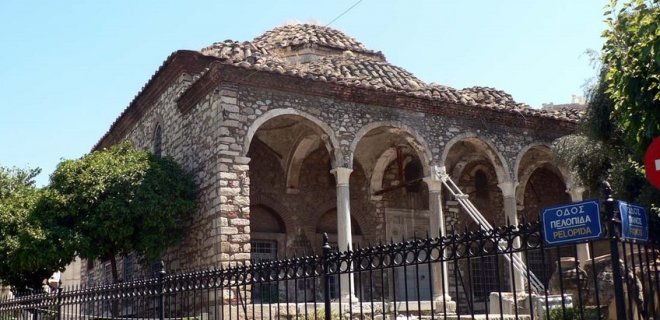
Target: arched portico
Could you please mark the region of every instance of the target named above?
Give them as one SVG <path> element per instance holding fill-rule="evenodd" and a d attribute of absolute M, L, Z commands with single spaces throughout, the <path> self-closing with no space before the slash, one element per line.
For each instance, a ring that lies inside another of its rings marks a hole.
<path fill-rule="evenodd" d="M 456 157 L 451 154 L 455 152 L 457 146 L 462 143 L 466 144 L 470 144 L 474 146 L 476 150 L 481 152 L 490 162 L 493 166 L 497 175 L 497 179 L 499 183 L 511 181 L 511 172 L 505 157 L 501 154 L 490 140 L 471 132 L 466 132 L 455 136 L 446 143 L 440 159 L 440 165 L 448 168 L 447 172 L 452 172 L 448 169 L 451 167 L 452 161 L 457 162 Z"/>
<path fill-rule="evenodd" d="M 333 163 L 340 163 L 342 158 L 342 153 L 339 147 L 339 142 L 336 137 L 333 130 L 325 123 L 317 118 L 305 112 L 291 108 L 284 108 L 280 109 L 274 109 L 266 112 L 252 122 L 245 135 L 243 146 L 243 155 L 246 155 L 249 150 L 256 132 L 267 122 L 275 118 L 283 116 L 291 116 L 303 118 L 314 125 L 310 126 L 321 138 L 328 152 L 332 155 Z"/>
<path fill-rule="evenodd" d="M 245 155 L 252 159 L 249 163 L 249 196 L 250 204 L 262 204 L 274 208 L 273 203 L 277 202 L 278 212 L 287 225 L 286 240 L 282 252 L 312 252 L 313 248 L 312 239 L 314 224 L 310 220 L 314 213 L 314 208 L 318 201 L 329 201 L 335 199 L 335 181 L 329 172 L 334 162 L 337 141 L 329 127 L 313 116 L 293 109 L 277 109 L 267 112 L 253 122 L 246 135 L 247 151 Z"/>
<path fill-rule="evenodd" d="M 517 224 L 516 214 L 515 185 L 506 159 L 490 140 L 472 132 L 467 132 L 456 136 L 447 143 L 442 153 L 441 159 L 446 171 L 462 192 L 467 195 L 469 200 L 485 219 L 493 226 L 500 226 L 508 223 Z M 469 291 L 476 301 L 487 301 L 489 293 L 501 287 L 497 266 L 501 262 L 494 258 L 489 258 L 462 264 L 459 268 L 472 270 Z M 474 230 L 482 227 L 480 222 L 474 221 L 462 208 L 455 204 L 447 208 L 452 214 L 449 218 L 450 223 L 448 227 L 459 232 L 466 228 Z M 523 281 L 520 274 L 515 273 L 516 284 Z"/>
<path fill-rule="evenodd" d="M 413 128 L 403 123 L 396 121 L 380 121 L 367 124 L 358 130 L 349 148 L 349 156 L 350 162 L 352 165 L 359 143 L 364 143 L 364 139 L 367 134 L 379 128 L 387 128 L 392 134 L 404 137 L 404 141 L 401 142 L 407 144 L 416 152 L 424 167 L 424 175 L 430 175 L 430 164 L 433 158 L 430 149 L 429 145 L 422 136 Z"/>
<path fill-rule="evenodd" d="M 401 122 L 375 122 L 363 126 L 358 132 L 350 147 L 351 159 L 354 165 L 358 164 L 364 169 L 369 185 L 364 188 L 368 190 L 377 221 L 382 221 L 375 228 L 385 230 L 385 238 L 412 238 L 422 236 L 426 233 L 434 237 L 444 234 L 444 220 L 440 203 L 440 182 L 432 177 L 431 165 L 433 161 L 430 146 L 419 132 Z M 447 294 L 448 282 L 446 267 L 436 266 L 433 270 L 433 300 L 439 305 L 444 304 L 446 308 L 453 310 L 455 304 Z"/>
<path fill-rule="evenodd" d="M 573 199 L 569 196 L 569 186 L 573 185 L 571 176 L 566 169 L 556 163 L 553 152 L 549 145 L 540 143 L 529 145 L 522 149 L 517 156 L 514 175 L 516 180 L 519 184 L 516 195 L 522 208 L 522 214 L 527 214 L 531 209 L 536 210 L 538 205 L 529 202 L 533 194 L 534 199 L 546 199 L 541 201 L 544 205 L 548 206 L 577 200 Z M 527 219 L 531 218 L 534 219 L 538 217 L 538 213 L 534 217 L 526 216 Z M 535 190 L 541 186 L 544 190 Z M 531 206 L 535 207 L 530 209 Z"/>

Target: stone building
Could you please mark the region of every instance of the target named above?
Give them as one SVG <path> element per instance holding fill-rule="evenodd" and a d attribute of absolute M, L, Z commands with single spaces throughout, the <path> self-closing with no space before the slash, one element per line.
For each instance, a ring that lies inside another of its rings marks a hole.
<path fill-rule="evenodd" d="M 581 199 L 583 189 L 576 185 L 567 172 L 555 164 L 550 146 L 555 139 L 575 131 L 580 114 L 573 110 L 537 110 L 516 101 L 506 92 L 483 86 L 459 89 L 424 82 L 405 70 L 389 63 L 382 52 L 372 50 L 338 30 L 314 25 L 297 24 L 277 27 L 247 42 L 223 41 L 197 51 L 177 51 L 170 55 L 95 146 L 97 150 L 129 138 L 138 147 L 171 156 L 194 175 L 199 197 L 199 211 L 191 222 L 184 242 L 166 254 L 166 264 L 173 269 L 203 268 L 252 259 L 256 260 L 320 252 L 322 233 L 329 232 L 331 241 L 340 249 L 384 241 L 406 239 L 477 227 L 442 187 L 437 175 L 445 170 L 493 225 L 537 219 L 540 207 Z M 496 261 L 473 264 L 473 289 L 480 296 L 493 289 L 492 268 Z M 98 275 L 90 262 L 83 272 L 83 282 L 90 282 Z M 538 260 L 531 268 L 543 268 L 548 264 Z"/>

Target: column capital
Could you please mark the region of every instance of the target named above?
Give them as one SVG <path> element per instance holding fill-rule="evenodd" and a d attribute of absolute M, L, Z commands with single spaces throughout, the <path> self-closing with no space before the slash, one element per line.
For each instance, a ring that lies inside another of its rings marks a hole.
<path fill-rule="evenodd" d="M 574 186 L 569 186 L 566 190 L 566 191 L 570 196 L 572 201 L 575 202 L 583 200 L 583 195 L 586 189 L 586 188 L 580 185 L 572 185 Z"/>
<path fill-rule="evenodd" d="M 449 177 L 446 171 L 446 167 L 443 165 L 434 165 L 432 166 L 431 167 L 431 173 L 430 177 L 433 179 L 441 181 L 446 181 Z"/>
<path fill-rule="evenodd" d="M 516 193 L 516 189 L 518 185 L 518 182 L 514 181 L 504 181 L 506 182 L 499 183 L 498 186 L 501 189 L 503 197 L 515 197 Z"/>
<path fill-rule="evenodd" d="M 350 168 L 340 167 L 336 167 L 329 171 L 335 176 L 337 184 L 337 186 L 347 186 L 349 185 L 349 181 L 350 175 L 354 169 Z"/>
<path fill-rule="evenodd" d="M 437 193 L 441 192 L 442 188 L 442 181 L 437 179 L 433 176 L 431 176 L 423 178 L 423 180 L 427 185 L 430 193 Z"/>

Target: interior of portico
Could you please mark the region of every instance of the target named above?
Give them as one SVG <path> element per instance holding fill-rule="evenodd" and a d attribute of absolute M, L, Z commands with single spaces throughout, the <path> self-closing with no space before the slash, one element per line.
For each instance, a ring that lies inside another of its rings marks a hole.
<path fill-rule="evenodd" d="M 322 234 L 327 233 L 332 247 L 343 250 L 380 242 L 408 240 L 440 235 L 440 222 L 433 217 L 441 215 L 446 227 L 445 233 L 476 231 L 479 227 L 446 191 L 441 192 L 440 182 L 431 180 L 431 158 L 427 144 L 414 133 L 405 128 L 388 125 L 376 126 L 360 133 L 350 148 L 351 168 L 341 163 L 333 133 L 308 117 L 296 114 L 286 114 L 273 117 L 264 122 L 255 130 L 247 156 L 251 158 L 250 167 L 250 216 L 252 253 L 261 259 L 274 259 L 289 256 L 320 253 Z M 521 154 L 516 166 L 517 174 L 513 179 L 504 157 L 485 139 L 474 136 L 465 136 L 446 144 L 443 156 L 445 170 L 492 226 L 536 220 L 539 207 L 571 201 L 561 170 L 553 164 L 551 150 L 543 146 L 530 148 Z M 459 264 L 459 271 L 467 284 L 457 289 L 453 279 L 448 279 L 447 288 L 438 288 L 459 296 L 469 296 L 476 301 L 483 299 L 492 291 L 510 286 L 503 280 L 511 277 L 503 260 L 492 257 Z M 540 260 L 530 255 L 532 267 L 542 274 L 549 274 L 551 254 Z M 344 291 L 334 293 L 356 298 L 356 291 L 342 280 Z M 540 185 L 545 186 L 542 193 L 536 187 Z"/>

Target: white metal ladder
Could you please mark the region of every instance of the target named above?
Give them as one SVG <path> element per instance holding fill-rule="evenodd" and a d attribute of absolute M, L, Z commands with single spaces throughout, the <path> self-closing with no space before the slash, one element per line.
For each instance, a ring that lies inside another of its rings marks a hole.
<path fill-rule="evenodd" d="M 444 167 L 440 167 L 436 169 L 436 174 L 443 184 L 471 217 L 483 230 L 488 231 L 493 230 L 493 227 L 471 202 L 468 198 L 468 195 L 464 194 L 446 172 Z M 535 293 L 545 293 L 545 288 L 542 282 L 535 276 L 533 272 L 528 269 L 518 254 L 511 255 L 503 255 L 507 261 L 513 265 L 514 269 L 526 279 L 529 279 L 530 286 Z M 505 250 L 506 246 L 498 242 L 499 249 Z"/>

